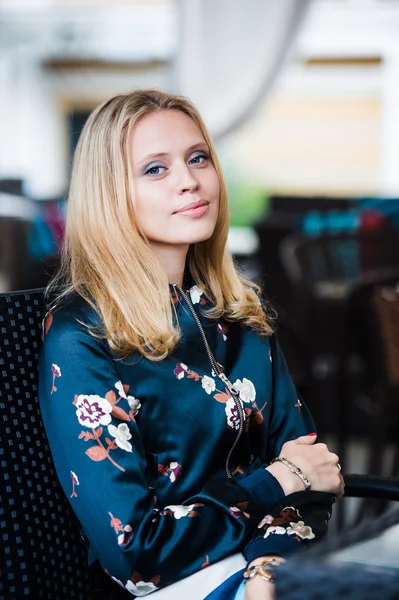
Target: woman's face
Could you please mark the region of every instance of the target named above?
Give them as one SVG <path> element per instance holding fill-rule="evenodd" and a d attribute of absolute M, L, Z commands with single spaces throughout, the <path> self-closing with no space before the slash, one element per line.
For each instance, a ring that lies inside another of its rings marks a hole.
<path fill-rule="evenodd" d="M 146 115 L 133 127 L 130 144 L 133 178 L 133 199 L 138 226 L 156 249 L 175 246 L 187 252 L 189 245 L 210 238 L 214 230 L 218 216 L 220 188 L 218 177 L 210 157 L 209 150 L 199 128 L 191 118 L 179 110 L 163 110 Z"/>

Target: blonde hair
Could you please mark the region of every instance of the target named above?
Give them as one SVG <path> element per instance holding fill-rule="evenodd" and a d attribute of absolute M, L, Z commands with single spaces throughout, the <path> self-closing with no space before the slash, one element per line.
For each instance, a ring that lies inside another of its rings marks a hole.
<path fill-rule="evenodd" d="M 75 290 L 95 308 L 103 324 L 102 334 L 117 355 L 124 356 L 136 351 L 152 360 L 161 360 L 172 352 L 181 336 L 174 318 L 167 275 L 161 263 L 152 250 L 149 241 L 138 231 L 131 194 L 132 186 L 127 149 L 130 133 L 139 119 L 152 112 L 163 110 L 179 110 L 189 116 L 198 126 L 209 148 L 211 158 L 220 182 L 219 212 L 214 232 L 208 240 L 194 244 L 190 247 L 187 258 L 187 265 L 194 280 L 214 305 L 207 312 L 211 318 L 239 321 L 266 335 L 270 335 L 272 330 L 259 299 L 259 289 L 236 271 L 231 254 L 226 247 L 229 224 L 228 206 L 226 186 L 212 140 L 196 108 L 184 97 L 153 90 L 140 90 L 116 96 L 96 108 L 89 117 L 82 131 L 74 157 L 67 213 L 66 228 L 60 269 L 50 286 L 63 284 L 62 297 Z"/>

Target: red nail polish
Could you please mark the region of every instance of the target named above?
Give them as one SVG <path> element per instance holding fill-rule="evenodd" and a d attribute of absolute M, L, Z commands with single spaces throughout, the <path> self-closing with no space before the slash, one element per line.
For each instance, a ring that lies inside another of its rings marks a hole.
<path fill-rule="evenodd" d="M 309 436 L 317 436 L 317 433 L 308 433 L 310 434 L 306 434 Z"/>

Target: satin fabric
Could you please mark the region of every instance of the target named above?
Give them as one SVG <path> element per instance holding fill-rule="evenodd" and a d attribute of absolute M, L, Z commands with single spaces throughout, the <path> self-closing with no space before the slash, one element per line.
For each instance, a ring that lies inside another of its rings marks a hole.
<path fill-rule="evenodd" d="M 244 432 L 231 457 L 232 480 L 226 476 L 226 458 L 237 437 L 237 415 L 225 388 L 213 371 L 200 331 L 185 299 L 175 294 L 171 296 L 182 335 L 174 353 L 163 361 L 154 362 L 135 355 L 123 360 L 114 357 L 105 340 L 92 335 L 87 326 L 101 326 L 97 313 L 76 294 L 63 301 L 47 317 L 39 370 L 39 395 L 43 419 L 59 479 L 82 526 L 92 560 L 98 559 L 108 574 L 133 594 L 144 595 L 184 578 L 235 553 L 243 553 L 250 559 L 252 545 L 258 556 L 274 550 L 275 542 L 271 536 L 264 538 L 256 525 L 284 495 L 278 481 L 263 468 L 279 453 L 283 442 L 315 430 L 313 421 L 297 394 L 275 336 L 263 337 L 240 325 L 211 320 L 204 314 L 210 303 L 195 285 L 190 294 L 194 308 L 216 360 L 229 378 L 240 390 L 240 399 L 245 415 Z M 279 535 L 279 551 L 299 545 L 288 536 Z"/>

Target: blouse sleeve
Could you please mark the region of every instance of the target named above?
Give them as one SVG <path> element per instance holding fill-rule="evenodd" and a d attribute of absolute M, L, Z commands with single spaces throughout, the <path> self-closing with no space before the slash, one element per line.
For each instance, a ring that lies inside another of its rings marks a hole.
<path fill-rule="evenodd" d="M 270 510 L 266 511 L 259 523 L 252 539 L 247 545 L 244 554 L 249 562 L 258 557 L 267 554 L 277 554 L 284 556 L 299 550 L 303 546 L 321 539 L 327 531 L 328 521 L 331 515 L 334 499 L 332 495 L 310 490 L 296 493 L 280 498 Z M 264 466 L 268 465 L 273 458 L 279 456 L 282 446 L 285 442 L 316 431 L 314 423 L 309 411 L 298 393 L 292 380 L 283 354 L 274 334 L 271 339 L 272 381 L 271 416 L 267 431 L 263 433 L 263 456 Z"/>
<path fill-rule="evenodd" d="M 158 506 L 151 485 L 145 449 L 139 428 L 134 418 L 137 404 L 120 382 L 117 369 L 105 342 L 97 338 L 66 308 L 60 308 L 45 325 L 46 333 L 39 365 L 39 396 L 43 419 L 58 476 L 89 541 L 91 558 L 97 558 L 108 574 L 134 594 L 143 595 L 186 576 L 243 548 L 262 516 L 281 496 L 281 489 L 274 478 L 260 468 L 262 480 L 270 491 L 259 501 L 251 495 L 251 485 L 245 487 L 227 478 L 224 472 L 216 473 L 198 493 L 175 506 Z"/>
<path fill-rule="evenodd" d="M 315 425 L 312 417 L 306 405 L 298 393 L 290 375 L 283 352 L 274 334 L 270 340 L 271 348 L 272 370 L 272 388 L 271 417 L 267 439 L 266 454 L 264 458 L 266 463 L 270 463 L 271 460 L 280 454 L 281 448 L 285 442 L 316 431 Z"/>
<path fill-rule="evenodd" d="M 334 495 L 310 490 L 291 494 L 278 501 L 259 523 L 255 534 L 244 550 L 244 555 L 248 562 L 266 554 L 275 554 L 284 557 L 296 552 L 311 543 L 318 541 L 326 534 L 334 500 Z"/>

